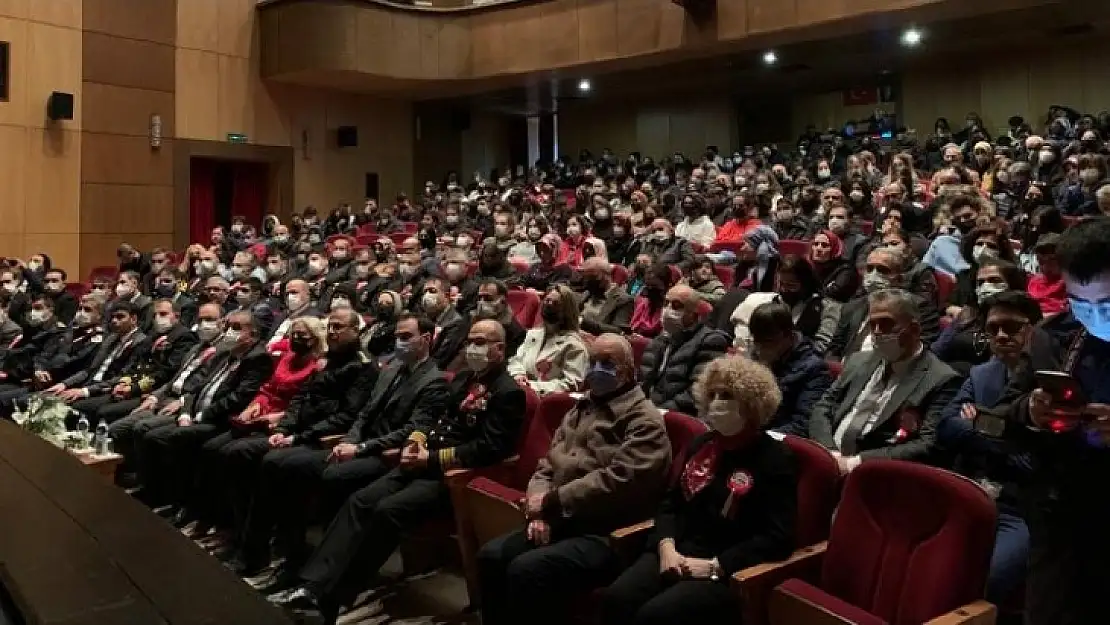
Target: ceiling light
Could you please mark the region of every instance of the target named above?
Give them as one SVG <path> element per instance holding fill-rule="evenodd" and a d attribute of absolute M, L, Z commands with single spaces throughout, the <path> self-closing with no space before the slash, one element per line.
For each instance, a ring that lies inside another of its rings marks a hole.
<path fill-rule="evenodd" d="M 578 90 L 582 92 L 586 92 L 590 91 L 592 86 L 590 80 L 586 79 L 581 79 L 578 84 Z"/>
<path fill-rule="evenodd" d="M 778 59 L 776 53 L 773 51 L 768 51 L 763 54 L 763 60 L 764 64 L 768 65 L 772 65 L 776 63 Z"/>
<path fill-rule="evenodd" d="M 922 35 L 921 31 L 915 28 L 909 28 L 902 33 L 901 40 L 902 44 L 908 47 L 915 47 L 922 41 Z"/>

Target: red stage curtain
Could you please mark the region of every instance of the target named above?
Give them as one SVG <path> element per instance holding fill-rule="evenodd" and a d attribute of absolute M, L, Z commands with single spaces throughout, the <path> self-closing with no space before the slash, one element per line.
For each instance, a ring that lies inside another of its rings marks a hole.
<path fill-rule="evenodd" d="M 190 242 L 207 245 L 210 240 L 211 230 L 216 224 L 214 183 L 215 171 L 215 163 L 209 160 L 199 159 L 192 159 L 190 165 Z"/>
<path fill-rule="evenodd" d="M 260 226 L 265 211 L 268 180 L 268 169 L 266 165 L 255 163 L 236 163 L 234 166 L 232 207 L 231 216 L 243 216 L 248 224 Z"/>

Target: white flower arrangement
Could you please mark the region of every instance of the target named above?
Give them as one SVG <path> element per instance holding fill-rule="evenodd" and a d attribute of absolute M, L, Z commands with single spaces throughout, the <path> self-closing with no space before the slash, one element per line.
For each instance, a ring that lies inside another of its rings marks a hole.
<path fill-rule="evenodd" d="M 66 430 L 65 419 L 71 410 L 67 404 L 60 399 L 36 393 L 29 396 L 26 409 L 13 413 L 13 420 L 17 425 L 57 446 L 67 450 L 81 450 L 87 448 L 89 444 L 88 437 L 79 432 Z"/>

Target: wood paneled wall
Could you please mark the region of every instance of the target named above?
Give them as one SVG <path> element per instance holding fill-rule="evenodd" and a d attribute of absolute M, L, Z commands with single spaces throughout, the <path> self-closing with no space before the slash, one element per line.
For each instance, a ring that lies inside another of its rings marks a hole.
<path fill-rule="evenodd" d="M 80 212 L 80 259 L 81 277 L 93 266 L 115 264 L 115 250 L 125 240 L 143 249 L 173 245 L 173 162 L 175 123 L 174 41 L 176 34 L 177 0 L 83 0 L 82 74 L 83 98 L 78 101 L 83 113 Z M 160 148 L 150 146 L 151 116 L 161 116 L 163 140 Z"/>
<path fill-rule="evenodd" d="M 176 86 L 177 136 L 184 139 L 224 142 L 228 133 L 246 134 L 251 144 L 288 147 L 292 150 L 295 196 L 290 203 L 297 209 L 312 205 L 325 210 L 341 202 L 360 203 L 364 196 L 366 172 L 378 172 L 383 197 L 413 190 L 413 118 L 410 104 L 319 88 L 299 87 L 264 82 L 260 76 L 259 29 L 255 0 L 179 0 L 177 8 Z M 335 132 L 338 126 L 358 126 L 360 145 L 356 148 L 337 148 Z M 270 195 L 271 209 L 281 214 L 280 204 L 284 199 Z"/>
<path fill-rule="evenodd" d="M 50 254 L 56 264 L 72 272 L 78 269 L 80 220 L 79 206 L 83 116 L 79 108 L 82 97 L 82 0 L 5 0 L 0 3 L 0 40 L 10 43 L 10 78 L 9 100 L 0 103 L 0 256 L 25 257 L 38 251 Z M 47 99 L 52 91 L 73 93 L 77 104 L 73 120 L 54 122 L 46 120 Z"/>
<path fill-rule="evenodd" d="M 706 145 L 716 145 L 724 151 L 737 143 L 736 110 L 730 98 L 721 96 L 698 98 L 683 94 L 681 98 L 662 98 L 650 101 L 620 102 L 598 101 L 571 101 L 561 104 L 558 114 L 558 140 L 560 153 L 576 159 L 580 149 L 587 148 L 596 156 L 606 147 L 623 157 L 633 150 L 656 159 L 681 151 L 688 156 L 703 154 Z"/>

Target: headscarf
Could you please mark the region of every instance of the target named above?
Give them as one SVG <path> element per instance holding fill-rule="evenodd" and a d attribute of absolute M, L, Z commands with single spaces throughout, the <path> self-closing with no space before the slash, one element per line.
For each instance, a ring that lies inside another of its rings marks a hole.
<path fill-rule="evenodd" d="M 602 259 L 608 262 L 607 250 L 604 241 L 598 238 L 590 237 L 585 240 L 585 245 L 593 249 L 594 255 L 593 257 Z"/>
<path fill-rule="evenodd" d="M 843 248 L 843 244 L 839 236 L 829 229 L 822 229 L 817 234 L 825 235 L 828 239 L 830 244 L 830 261 L 840 257 L 842 254 Z M 812 265 L 816 266 L 817 263 L 812 259 L 812 251 L 807 259 L 810 263 Z"/>
<path fill-rule="evenodd" d="M 753 284 L 761 284 L 770 266 L 772 260 L 778 257 L 778 247 L 779 238 L 772 228 L 766 225 L 759 225 L 747 232 L 744 236 L 745 242 L 752 248 L 756 250 L 756 259 L 755 274 L 753 280 Z"/>

